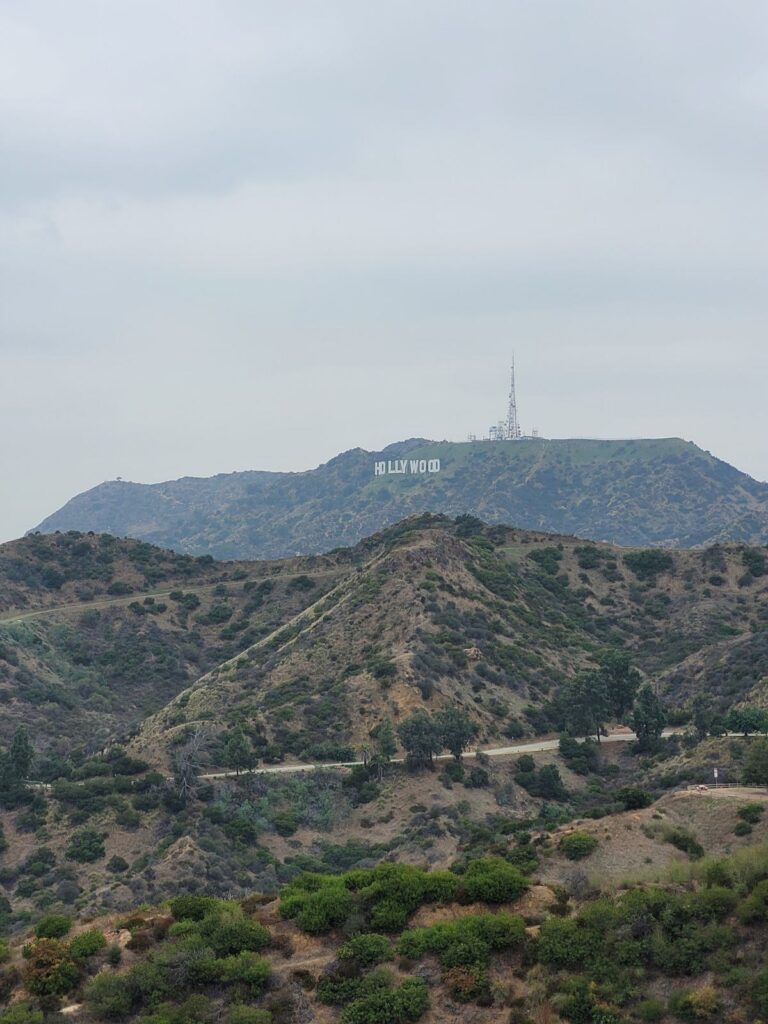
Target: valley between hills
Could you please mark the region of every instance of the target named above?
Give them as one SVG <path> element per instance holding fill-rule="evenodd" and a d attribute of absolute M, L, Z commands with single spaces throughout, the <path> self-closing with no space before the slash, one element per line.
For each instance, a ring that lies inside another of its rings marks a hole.
<path fill-rule="evenodd" d="M 766 831 L 768 794 L 768 557 L 758 544 L 722 543 L 699 549 L 630 548 L 485 523 L 472 516 L 418 515 L 331 553 L 249 563 L 178 554 L 141 541 L 76 531 L 28 537 L 0 547 L 0 837 L 0 921 L 9 942 L 0 988 L 12 1002 L 8 1024 L 36 1024 L 39 1009 L 106 1021 L 127 1018 L 175 1024 L 335 1021 L 354 1024 L 457 1020 L 484 1022 L 754 1021 L 761 1012 L 761 945 L 768 923 Z M 606 943 L 622 950 L 615 969 L 600 958 Z M 725 788 L 704 791 L 715 766 Z M 362 762 L 347 768 L 311 768 L 337 762 Z"/>

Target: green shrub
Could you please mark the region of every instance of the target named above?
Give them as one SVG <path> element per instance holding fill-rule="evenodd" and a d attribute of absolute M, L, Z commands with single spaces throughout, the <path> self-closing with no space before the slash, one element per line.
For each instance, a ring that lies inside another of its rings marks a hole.
<path fill-rule="evenodd" d="M 428 927 L 407 930 L 401 936 L 396 949 L 399 953 L 412 959 L 418 959 L 428 953 L 436 954 L 443 968 L 480 964 L 485 967 L 492 952 L 514 948 L 522 943 L 525 935 L 525 925 L 521 916 L 504 913 L 494 914 L 489 913 L 480 915 L 468 915 L 451 922 L 441 922 Z"/>
<path fill-rule="evenodd" d="M 375 868 L 350 871 L 340 877 L 308 873 L 299 876 L 281 890 L 280 916 L 295 919 L 299 927 L 308 932 L 321 934 L 341 925 L 354 912 L 366 919 L 370 931 L 400 932 L 411 914 L 424 903 L 450 900 L 457 894 L 460 883 L 456 876 L 446 871 L 428 872 L 410 865 L 382 862 Z"/>
<path fill-rule="evenodd" d="M 106 947 L 107 943 L 104 934 L 98 929 L 94 928 L 81 933 L 71 940 L 69 946 L 70 955 L 76 960 L 87 959 Z"/>
<path fill-rule="evenodd" d="M 460 880 L 453 872 L 444 870 L 435 870 L 423 874 L 421 900 L 428 903 L 447 903 L 453 901 L 456 897 L 460 888 Z"/>
<path fill-rule="evenodd" d="M 59 939 L 64 937 L 70 930 L 72 926 L 72 920 L 69 916 L 52 914 L 46 916 L 39 921 L 35 929 L 35 935 L 39 938 Z"/>
<path fill-rule="evenodd" d="M 428 1008 L 429 1002 L 426 984 L 422 978 L 409 978 L 404 980 L 394 994 L 395 1018 L 397 1024 L 406 1024 L 417 1021 L 421 1018 Z"/>
<path fill-rule="evenodd" d="M 481 766 L 475 765 L 470 770 L 465 780 L 465 785 L 469 788 L 485 788 L 489 786 L 490 782 L 490 776 L 488 771 Z"/>
<path fill-rule="evenodd" d="M 389 991 L 392 987 L 392 975 L 387 971 L 380 969 L 365 975 L 355 975 L 339 972 L 324 976 L 318 984 L 317 993 L 319 1000 L 328 1005 L 344 1006 L 358 1000 Z"/>
<path fill-rule="evenodd" d="M 462 892 L 469 900 L 493 903 L 511 902 L 519 898 L 527 888 L 528 884 L 519 869 L 501 858 L 483 858 L 471 862 L 462 878 L 461 885 Z"/>
<path fill-rule="evenodd" d="M 737 810 L 737 816 L 745 822 L 753 825 L 759 822 L 764 812 L 764 806 L 759 803 L 753 802 L 740 806 Z"/>
<path fill-rule="evenodd" d="M 715 989 L 711 986 L 705 986 L 699 989 L 674 993 L 669 1000 L 669 1010 L 681 1020 L 695 1022 L 703 1020 L 721 1020 L 721 1007 L 719 998 Z"/>
<path fill-rule="evenodd" d="M 169 902 L 172 915 L 178 921 L 187 919 L 197 921 L 201 920 L 216 907 L 220 905 L 220 901 L 213 897 L 193 895 L 186 895 L 173 898 Z"/>
<path fill-rule="evenodd" d="M 738 909 L 738 918 L 745 924 L 753 924 L 768 920 L 768 879 L 755 885 L 749 897 L 741 903 Z"/>
<path fill-rule="evenodd" d="M 271 966 L 269 962 L 250 951 L 245 951 L 233 956 L 227 957 L 220 961 L 221 975 L 222 980 L 231 983 L 238 983 L 247 986 L 252 996 L 257 996 L 263 992 L 271 976 Z"/>
<path fill-rule="evenodd" d="M 341 946 L 338 952 L 339 959 L 352 961 L 364 967 L 372 966 L 391 959 L 392 954 L 390 942 L 387 938 L 379 934 L 369 933 L 357 935 Z"/>
<path fill-rule="evenodd" d="M 129 866 L 128 862 L 122 857 L 114 854 L 106 864 L 106 869 L 112 873 L 116 874 L 118 873 L 122 873 L 128 870 Z"/>
<path fill-rule="evenodd" d="M 768 969 L 764 969 L 753 979 L 751 987 L 751 995 L 756 1011 L 762 1016 L 768 1015 Z"/>
<path fill-rule="evenodd" d="M 211 927 L 206 927 L 208 922 L 204 921 L 201 931 L 218 958 L 241 953 L 245 951 L 258 952 L 270 944 L 271 938 L 268 929 L 258 922 L 244 919 L 225 920 L 221 923 L 211 922 Z"/>
<path fill-rule="evenodd" d="M 105 856 L 104 838 L 102 834 L 93 829 L 85 828 L 74 833 L 65 852 L 65 858 L 83 863 L 91 863 Z"/>
<path fill-rule="evenodd" d="M 625 810 L 630 810 L 641 809 L 650 806 L 653 801 L 653 795 L 640 787 L 628 786 L 619 790 L 618 797 L 622 803 Z"/>
<path fill-rule="evenodd" d="M 80 969 L 70 957 L 67 944 L 58 939 L 47 939 L 43 938 L 29 944 L 24 951 L 26 962 L 23 974 L 24 985 L 30 994 L 43 998 L 62 996 L 71 991 L 80 980 Z"/>
<path fill-rule="evenodd" d="M 350 893 L 339 887 L 330 887 L 308 895 L 305 902 L 297 916 L 297 925 L 304 931 L 310 934 L 323 934 L 343 924 L 349 916 L 353 908 L 353 899 Z"/>
<path fill-rule="evenodd" d="M 280 836 L 287 837 L 292 836 L 297 830 L 299 823 L 295 815 L 290 811 L 276 812 L 272 818 L 271 822 L 275 830 Z"/>
<path fill-rule="evenodd" d="M 754 827 L 746 821 L 740 821 L 735 826 L 733 830 L 734 834 L 740 837 L 752 834 Z"/>
<path fill-rule="evenodd" d="M 179 921 L 175 921 L 168 929 L 168 936 L 177 938 L 199 933 L 199 923 L 191 919 L 184 919 Z"/>
<path fill-rule="evenodd" d="M 233 1004 L 229 1009 L 226 1019 L 228 1024 L 271 1024 L 272 1020 L 272 1015 L 268 1010 L 260 1009 L 244 1004 Z"/>
<path fill-rule="evenodd" d="M 575 832 L 562 838 L 559 844 L 559 848 L 568 859 L 573 860 L 580 860 L 585 858 L 592 854 L 599 844 L 597 838 L 587 833 L 581 832 Z"/>
<path fill-rule="evenodd" d="M 660 1000 L 653 998 L 649 998 L 639 1003 L 636 1008 L 635 1012 L 639 1020 L 646 1022 L 656 1022 L 662 1020 L 666 1013 L 665 1005 Z"/>
<path fill-rule="evenodd" d="M 635 552 L 626 553 L 623 559 L 625 564 L 639 579 L 653 581 L 659 573 L 671 571 L 674 567 L 674 558 L 669 552 L 659 549 L 648 549 Z"/>
<path fill-rule="evenodd" d="M 41 1010 L 34 1009 L 27 1003 L 20 1002 L 0 1012 L 0 1024 L 43 1024 L 44 1015 Z"/>
<path fill-rule="evenodd" d="M 682 906 L 699 920 L 722 920 L 732 914 L 737 904 L 737 896 L 732 890 L 726 887 L 714 885 L 690 895 L 687 899 L 683 900 Z"/>
<path fill-rule="evenodd" d="M 124 976 L 120 976 L 109 973 L 99 973 L 87 986 L 84 993 L 84 999 L 87 1007 L 96 1017 L 110 1020 L 124 1017 L 130 1013 L 133 1001 L 128 981 Z"/>
<path fill-rule="evenodd" d="M 341 1016 L 341 1024 L 408 1024 L 419 1020 L 427 1010 L 429 1002 L 426 984 L 421 978 L 407 978 L 396 991 L 379 991 L 356 1000 L 345 1008 Z"/>
<path fill-rule="evenodd" d="M 681 828 L 665 830 L 664 834 L 664 838 L 674 846 L 687 854 L 691 860 L 696 860 L 701 859 L 704 855 L 704 849 L 695 837 Z"/>

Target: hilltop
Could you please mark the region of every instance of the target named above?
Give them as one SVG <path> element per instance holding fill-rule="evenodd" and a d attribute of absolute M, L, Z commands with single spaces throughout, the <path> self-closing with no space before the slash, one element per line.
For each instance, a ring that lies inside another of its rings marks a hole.
<path fill-rule="evenodd" d="M 653 680 L 673 706 L 684 707 L 699 692 L 725 709 L 740 698 L 763 702 L 759 686 L 768 673 L 765 598 L 768 587 L 768 559 L 760 549 L 720 546 L 701 551 L 637 553 L 605 545 L 585 545 L 575 539 L 494 527 L 466 518 L 453 523 L 442 517 L 415 517 L 376 535 L 356 549 L 355 568 L 289 624 L 206 674 L 144 724 L 134 744 L 143 757 L 162 758 L 162 751 L 204 723 L 213 767 L 222 753 L 215 735 L 240 722 L 258 746 L 277 746 L 295 756 L 306 756 L 310 748 L 324 749 L 332 761 L 370 744 L 371 731 L 387 718 L 397 721 L 418 708 L 459 707 L 478 725 L 480 746 L 502 738 L 558 729 L 558 696 L 577 673 L 593 668 L 607 649 L 624 648 L 645 677 Z"/>
<path fill-rule="evenodd" d="M 185 553 L 226 558 L 273 558 L 326 551 L 352 544 L 410 515 L 426 512 L 475 515 L 490 523 L 565 534 L 628 546 L 695 547 L 724 542 L 768 543 L 768 484 L 761 483 L 690 443 L 673 439 L 612 441 L 528 439 L 516 442 L 435 442 L 416 439 L 395 443 L 379 453 L 353 449 L 312 470 L 298 473 L 238 472 L 205 479 L 188 478 L 151 485 L 110 480 L 76 497 L 36 527 L 44 533 L 76 529 L 133 537 Z M 384 463 L 385 473 L 375 476 L 375 463 Z"/>

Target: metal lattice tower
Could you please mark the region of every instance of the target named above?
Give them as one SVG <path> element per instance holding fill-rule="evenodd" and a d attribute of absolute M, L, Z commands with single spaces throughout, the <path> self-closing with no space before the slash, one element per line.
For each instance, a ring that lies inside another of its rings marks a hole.
<path fill-rule="evenodd" d="M 506 440 L 518 440 L 522 438 L 522 433 L 518 419 L 515 386 L 515 374 L 514 357 L 513 355 L 511 370 L 509 400 L 507 421 L 505 425 Z"/>

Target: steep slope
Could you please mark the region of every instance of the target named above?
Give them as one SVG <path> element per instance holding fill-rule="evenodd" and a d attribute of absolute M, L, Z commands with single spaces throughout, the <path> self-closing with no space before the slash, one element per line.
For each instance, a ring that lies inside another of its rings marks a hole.
<path fill-rule="evenodd" d="M 39 747 L 51 744 L 54 752 L 67 752 L 84 741 L 91 750 L 130 730 L 205 672 L 285 621 L 332 585 L 338 574 L 351 571 L 345 557 L 296 559 L 283 563 L 216 563 L 209 557 L 180 556 L 134 540 L 117 540 L 111 536 L 72 533 L 45 537 L 35 535 L 0 547 L 0 744 L 7 740 L 18 724 L 26 724 Z"/>
<path fill-rule="evenodd" d="M 201 479 L 189 478 L 153 485 L 110 481 L 74 498 L 37 527 L 42 532 L 77 529 L 135 537 L 184 552 L 227 558 L 280 557 L 297 553 L 315 553 L 351 544 L 409 515 L 427 512 L 476 515 L 488 522 L 568 534 L 630 546 L 703 546 L 717 541 L 768 542 L 768 484 L 758 482 L 693 445 L 677 439 L 608 441 L 530 439 L 520 442 L 436 443 L 413 438 L 376 453 L 354 449 L 313 470 L 300 473 L 242 472 Z M 376 462 L 384 464 L 382 475 L 373 474 Z"/>
<path fill-rule="evenodd" d="M 555 728 L 550 705 L 565 682 L 609 647 L 626 647 L 641 670 L 657 682 L 672 702 L 682 706 L 696 692 L 713 693 L 726 707 L 756 687 L 768 669 L 765 660 L 767 565 L 761 551 L 734 547 L 651 555 L 481 524 L 461 519 L 456 526 L 439 517 L 420 517 L 391 528 L 355 550 L 368 552 L 365 562 L 282 628 L 207 674 L 144 725 L 133 746 L 138 755 L 165 764 L 167 752 L 200 727 L 206 732 L 205 756 L 211 768 L 222 765 L 222 740 L 234 725 L 243 726 L 258 750 L 268 748 L 312 760 L 347 759 L 370 743 L 371 730 L 387 718 L 397 721 L 417 708 L 462 707 L 478 725 L 480 746 L 499 738 Z M 741 672 L 724 686 L 722 665 L 746 647 Z"/>

